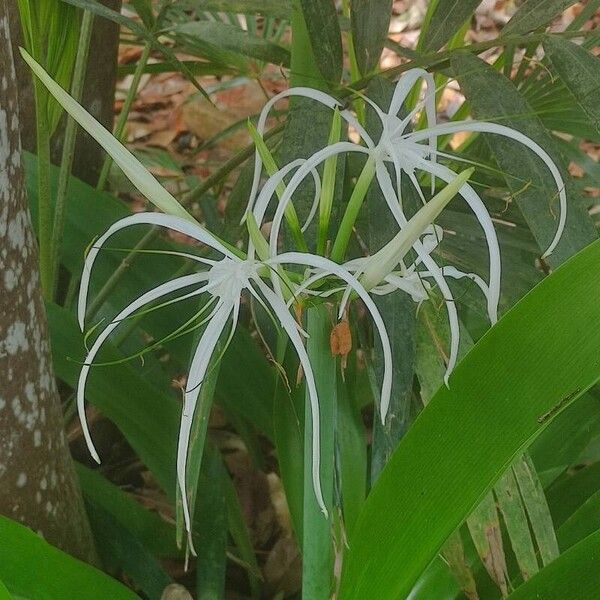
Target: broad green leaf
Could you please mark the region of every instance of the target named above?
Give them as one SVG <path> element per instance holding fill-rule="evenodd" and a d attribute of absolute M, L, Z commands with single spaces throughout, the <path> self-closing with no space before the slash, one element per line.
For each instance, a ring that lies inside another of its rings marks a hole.
<path fill-rule="evenodd" d="M 568 550 L 556 560 L 542 570 L 533 578 L 521 586 L 509 596 L 509 600 L 563 600 L 567 598 L 571 600 L 589 600 L 600 596 L 600 529 Z"/>
<path fill-rule="evenodd" d="M 444 361 L 449 345 L 450 333 L 445 312 L 436 309 L 435 302 L 430 302 L 420 308 L 417 332 L 417 350 L 415 367 L 419 382 L 422 402 L 425 406 L 443 383 L 446 369 Z M 491 578 L 505 597 L 508 592 L 508 574 L 499 517 L 493 492 L 489 492 L 481 501 L 465 521 L 477 554 Z M 459 354 L 460 360 L 475 344 L 463 327 L 461 333 L 461 349 Z"/>
<path fill-rule="evenodd" d="M 481 0 L 437 0 L 437 1 L 429 19 L 428 25 L 421 37 L 419 43 L 423 50 L 431 52 L 436 51 L 443 47 L 463 25 L 467 19 L 473 15 L 474 11 L 481 2 Z"/>
<path fill-rule="evenodd" d="M 530 449 L 530 454 L 543 484 L 546 488 L 569 467 L 575 464 L 580 454 L 589 443 L 592 438 L 600 432 L 600 400 L 589 392 L 567 409 L 543 432 Z"/>
<path fill-rule="evenodd" d="M 566 474 L 555 482 L 547 491 L 548 502 L 554 522 L 560 531 L 561 526 L 600 488 L 600 461 L 596 463 Z"/>
<path fill-rule="evenodd" d="M 162 519 L 158 514 L 147 509 L 125 492 L 102 476 L 98 471 L 90 469 L 76 462 L 75 466 L 84 498 L 88 503 L 101 508 L 127 527 L 130 532 L 143 543 L 150 552 L 159 557 L 172 557 L 179 556 L 180 552 L 175 543 L 175 529 L 172 524 Z"/>
<path fill-rule="evenodd" d="M 456 367 L 447 387 L 442 387 L 421 414 L 400 444 L 365 503 L 347 553 L 341 583 L 341 597 L 347 600 L 370 597 L 386 600 L 405 596 L 448 537 L 460 524 L 516 457 L 560 411 L 598 380 L 600 372 L 597 356 L 600 349 L 599 321 L 600 313 L 595 299 L 600 292 L 600 277 L 593 276 L 600 260 L 600 243 L 594 243 L 549 276 L 500 320 Z M 577 306 L 577 310 L 564 310 L 567 305 Z M 460 423 L 460 427 L 449 427 L 448 423 Z"/>
<path fill-rule="evenodd" d="M 137 595 L 117 581 L 98 570 L 64 553 L 47 543 L 43 538 L 24 526 L 4 517 L 0 517 L 0 579 L 13 595 L 25 598 L 42 598 L 46 600 L 62 600 L 66 598 L 77 598 L 81 600 L 140 600 Z"/>
<path fill-rule="evenodd" d="M 571 5 L 575 4 L 575 0 L 525 0 L 503 29 L 502 34 L 524 34 L 545 25 L 552 19 Z"/>
<path fill-rule="evenodd" d="M 98 407 L 102 413 L 116 424 L 142 461 L 153 473 L 167 494 L 173 498 L 175 491 L 175 455 L 179 415 L 179 408 L 174 397 L 167 396 L 143 379 L 129 363 L 97 367 L 92 370 L 86 393 L 87 399 Z M 72 387 L 76 387 L 81 364 L 74 360 L 81 360 L 84 349 L 83 337 L 79 330 L 75 316 L 65 309 L 49 303 L 46 307 L 51 334 L 53 362 L 57 377 Z M 107 342 L 100 359 L 110 361 L 120 359 L 124 355 Z"/>
<path fill-rule="evenodd" d="M 341 369 L 338 373 L 337 400 L 336 449 L 338 454 L 337 467 L 339 475 L 344 522 L 344 526 L 350 537 L 353 532 L 354 526 L 366 497 L 367 485 L 367 447 L 365 443 L 365 429 L 360 408 L 360 391 L 357 380 L 360 367 L 357 363 L 356 352 L 352 351 L 348 357 L 348 363 L 342 377 Z M 357 336 L 354 331 L 354 340 Z"/>
<path fill-rule="evenodd" d="M 299 0 L 308 32 L 312 49 L 320 72 L 332 87 L 340 81 L 343 67 L 343 56 L 340 27 L 336 7 L 333 0 Z"/>
<path fill-rule="evenodd" d="M 483 61 L 467 52 L 456 52 L 452 57 L 451 62 L 463 92 L 470 103 L 475 117 L 483 120 L 494 121 L 513 128 L 530 137 L 548 152 L 560 169 L 562 160 L 554 148 L 552 139 L 521 94 L 509 80 Z M 486 141 L 489 145 L 510 190 L 541 250 L 545 250 L 553 237 L 557 227 L 558 191 L 544 164 L 527 148 L 510 140 L 496 136 L 486 136 Z M 553 254 L 547 258 L 553 268 L 598 237 L 595 228 L 572 186 L 566 170 L 562 168 L 563 179 L 567 188 L 568 211 L 565 231 Z"/>
<path fill-rule="evenodd" d="M 225 50 L 274 64 L 289 67 L 290 56 L 288 50 L 261 37 L 255 36 L 236 26 L 216 21 L 191 21 L 175 26 L 173 32 L 196 38 L 200 41 Z"/>
<path fill-rule="evenodd" d="M 563 551 L 569 548 L 587 536 L 600 529 L 600 490 L 598 490 L 583 503 L 562 525 L 558 532 L 560 546 Z"/>
<path fill-rule="evenodd" d="M 578 45 L 574 43 L 556 36 L 550 36 L 543 42 L 544 49 L 554 69 L 575 98 L 578 104 L 588 116 L 593 125 L 600 134 L 600 106 L 598 100 L 598 95 L 600 91 L 600 59 Z"/>
<path fill-rule="evenodd" d="M 21 49 L 21 54 L 34 73 L 42 82 L 61 105 L 81 127 L 99 143 L 141 193 L 165 213 L 197 222 L 183 207 L 156 179 L 126 147 L 122 144 L 63 89 L 51 79 L 41 66 L 26 52 Z"/>
<path fill-rule="evenodd" d="M 87 510 L 96 546 L 104 568 L 108 572 L 117 576 L 123 573 L 131 580 L 135 589 L 139 590 L 151 600 L 160 600 L 163 591 L 172 581 L 155 557 L 148 550 L 145 546 L 128 528 L 126 523 L 121 522 L 113 515 L 100 506 L 88 502 Z"/>
<path fill-rule="evenodd" d="M 0 600 L 12 600 L 12 597 L 6 588 L 4 584 L 0 580 Z"/>
<path fill-rule="evenodd" d="M 351 12 L 351 24 L 352 36 L 357 63 L 361 74 L 366 75 L 377 67 L 387 37 L 392 10 L 392 0 L 351 0 L 350 4 Z"/>

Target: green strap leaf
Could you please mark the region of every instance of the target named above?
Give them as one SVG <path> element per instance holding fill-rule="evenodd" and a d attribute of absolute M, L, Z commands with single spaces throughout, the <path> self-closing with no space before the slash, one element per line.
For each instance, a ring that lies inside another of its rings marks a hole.
<path fill-rule="evenodd" d="M 422 37 L 419 42 L 423 50 L 432 52 L 438 50 L 447 43 L 466 21 L 469 18 L 473 15 L 474 11 L 481 2 L 481 0 L 438 0 L 429 19 L 428 25 Z"/>
<path fill-rule="evenodd" d="M 518 565 L 524 580 L 528 579 L 539 570 L 536 554 L 523 503 L 513 471 L 509 468 L 494 487 L 495 495 L 497 499 Z"/>
<path fill-rule="evenodd" d="M 360 516 L 346 556 L 341 583 L 341 597 L 347 600 L 371 597 L 386 600 L 405 597 L 445 541 L 523 449 L 544 429 L 554 416 L 598 380 L 600 373 L 597 357 L 600 350 L 600 311 L 595 300 L 600 292 L 600 278 L 595 276 L 600 260 L 600 246 L 598 242 L 591 245 L 543 281 L 500 320 L 459 364 L 450 379 L 449 386 L 440 389 L 405 436 L 369 496 Z M 565 310 L 565 306 L 577 306 L 577 310 Z M 459 423 L 460 427 L 449 427 L 449 423 Z"/>
<path fill-rule="evenodd" d="M 320 455 L 321 459 L 319 474 L 325 504 L 330 516 L 325 516 L 317 504 L 312 477 L 313 461 L 312 457 L 313 441 L 312 413 L 307 390 L 305 399 L 304 436 L 304 486 L 302 564 L 303 582 L 302 599 L 307 600 L 327 600 L 331 597 L 333 562 L 333 546 L 331 536 L 333 509 L 335 450 L 334 441 L 336 428 L 337 394 L 336 358 L 331 354 L 329 334 L 332 326 L 332 314 L 326 304 L 309 308 L 306 317 L 308 338 L 307 347 L 319 396 Z"/>
<path fill-rule="evenodd" d="M 526 454 L 513 463 L 513 472 L 516 478 L 521 496 L 525 507 L 543 566 L 547 565 L 558 557 L 559 550 L 552 520 L 545 495 L 534 465 L 530 457 Z"/>
<path fill-rule="evenodd" d="M 52 546 L 28 528 L 4 517 L 0 517 L 0 578 L 13 594 L 26 598 L 41 598 L 52 600 L 60 600 L 71 596 L 83 600 L 139 600 L 138 596 L 120 583 L 96 569 L 74 558 Z"/>
<path fill-rule="evenodd" d="M 78 463 L 74 463 L 85 501 L 104 510 L 122 524 L 126 524 L 128 530 L 153 554 L 160 557 L 173 557 L 181 555 L 175 543 L 175 530 L 174 526 L 161 518 L 158 514 L 147 509 L 120 488 L 101 475 L 99 471 L 90 469 Z"/>
<path fill-rule="evenodd" d="M 543 47 L 553 67 L 574 97 L 581 108 L 588 116 L 596 130 L 600 133 L 600 104 L 597 97 L 600 92 L 600 59 L 595 56 L 582 47 L 574 43 L 556 36 L 549 36 L 544 42 Z"/>
<path fill-rule="evenodd" d="M 351 0 L 351 28 L 357 64 L 362 75 L 366 75 L 375 69 L 378 65 L 380 56 L 387 37 L 392 9 L 392 0 Z"/>
<path fill-rule="evenodd" d="M 501 32 L 504 34 L 521 34 L 526 33 L 545 25 L 552 19 L 571 5 L 576 3 L 575 0 L 526 0 L 519 8 Z"/>
<path fill-rule="evenodd" d="M 319 70 L 327 82 L 331 85 L 339 83 L 342 74 L 343 62 L 343 55 L 341 39 L 341 32 L 336 8 L 333 0 L 299 0 L 308 32 L 312 49 Z"/>
<path fill-rule="evenodd" d="M 600 529 L 575 545 L 509 596 L 509 600 L 562 600 L 566 598 L 570 600 L 588 600 L 599 597 L 600 593 Z"/>
<path fill-rule="evenodd" d="M 530 106 L 510 80 L 483 61 L 467 52 L 460 51 L 452 56 L 451 62 L 463 92 L 471 105 L 474 116 L 482 120 L 495 121 L 518 130 L 535 141 L 551 155 L 554 161 L 560 168 L 562 161 L 555 149 L 554 142 Z M 544 164 L 528 149 L 508 139 L 486 135 L 486 140 L 500 168 L 504 173 L 506 183 L 541 249 L 545 251 L 557 228 L 558 192 Z M 586 245 L 597 238 L 596 230 L 583 204 L 577 201 L 577 195 L 564 168 L 562 173 L 567 189 L 568 209 L 566 227 L 560 242 L 548 260 L 551 266 L 555 267 Z"/>
<path fill-rule="evenodd" d="M 281 66 L 289 67 L 290 61 L 290 52 L 281 46 L 263 38 L 253 35 L 234 25 L 214 21 L 190 21 L 177 26 L 172 30 L 177 33 L 197 38 L 201 41 L 225 50 Z"/>
<path fill-rule="evenodd" d="M 0 581 L 0 600 L 12 600 L 12 597 L 6 588 L 4 584 Z"/>
<path fill-rule="evenodd" d="M 212 102 L 204 89 L 198 83 L 192 72 L 178 59 L 175 53 L 168 45 L 161 43 L 155 35 L 136 21 L 123 15 L 119 12 L 111 9 L 96 0 L 62 0 L 62 1 L 85 10 L 89 10 L 93 14 L 114 22 L 129 30 L 134 34 L 150 43 L 154 49 L 162 54 L 173 66 L 173 70 L 181 72 L 200 92 L 207 99 Z"/>

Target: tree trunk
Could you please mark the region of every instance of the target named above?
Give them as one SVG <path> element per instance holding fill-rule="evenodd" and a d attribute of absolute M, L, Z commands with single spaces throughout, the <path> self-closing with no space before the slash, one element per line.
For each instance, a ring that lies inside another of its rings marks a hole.
<path fill-rule="evenodd" d="M 0 0 L 0 421 L 0 513 L 27 525 L 44 536 L 49 542 L 85 560 L 94 561 L 95 553 L 91 534 L 63 430 L 63 420 L 51 364 L 46 320 L 39 284 L 37 248 L 28 210 L 21 161 L 20 124 L 17 100 L 16 78 L 11 48 L 8 6 L 14 0 Z"/>
<path fill-rule="evenodd" d="M 104 18 L 96 17 L 90 42 L 90 50 L 83 93 L 82 104 L 94 117 L 108 129 L 112 131 L 114 116 L 114 102 L 117 71 L 117 55 L 119 40 L 119 29 L 118 25 Z M 7 2 L 13 41 L 13 52 L 22 68 L 18 68 L 17 76 L 21 113 L 21 140 L 24 149 L 32 153 L 36 151 L 35 108 L 31 72 L 21 60 L 16 51 L 21 42 L 21 29 L 18 9 L 16 0 Z M 96 184 L 104 159 L 104 150 L 87 134 L 79 128 L 76 145 L 72 174 L 93 186 Z M 63 116 L 63 124 L 59 125 L 57 132 L 52 141 L 52 160 L 54 164 L 60 164 L 62 149 L 62 132 L 65 116 Z M 102 4 L 113 10 L 120 11 L 122 0 L 101 0 Z"/>

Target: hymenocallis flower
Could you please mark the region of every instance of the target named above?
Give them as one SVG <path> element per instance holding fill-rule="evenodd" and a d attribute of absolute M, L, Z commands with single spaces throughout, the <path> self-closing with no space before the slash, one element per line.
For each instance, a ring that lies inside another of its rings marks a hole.
<path fill-rule="evenodd" d="M 101 461 L 92 441 L 85 413 L 85 389 L 91 366 L 102 346 L 122 322 L 148 310 L 203 295 L 209 297 L 203 307 L 186 325 L 205 326 L 191 358 L 188 380 L 185 387 L 177 454 L 177 478 L 181 492 L 186 530 L 192 532 L 186 481 L 187 458 L 194 413 L 203 382 L 219 341 L 227 330 L 229 340 L 237 325 L 243 294 L 249 293 L 270 313 L 287 334 L 298 355 L 304 374 L 311 410 L 312 434 L 312 480 L 316 499 L 323 512 L 327 513 L 321 490 L 319 474 L 320 460 L 320 436 L 318 394 L 309 358 L 301 337 L 301 327 L 294 319 L 285 301 L 279 279 L 283 265 L 294 265 L 317 270 L 323 275 L 338 278 L 361 298 L 374 320 L 385 352 L 385 373 L 381 393 L 382 400 L 389 403 L 391 388 L 391 355 L 390 344 L 383 321 L 372 299 L 359 281 L 343 267 L 326 258 L 302 252 L 290 252 L 255 258 L 255 247 L 266 242 L 257 229 L 252 230 L 253 218 L 248 221 L 251 237 L 246 255 L 233 250 L 197 222 L 177 201 L 143 166 L 136 158 L 63 90 L 25 53 L 24 58 L 63 107 L 103 146 L 132 182 L 152 203 L 170 214 L 140 213 L 123 218 L 111 226 L 91 247 L 86 257 L 78 302 L 78 318 L 80 326 L 84 330 L 90 279 L 93 265 L 104 244 L 119 231 L 135 225 L 152 225 L 164 227 L 184 234 L 207 246 L 222 257 L 217 261 L 187 253 L 170 252 L 202 265 L 201 271 L 160 284 L 141 295 L 120 311 L 101 331 L 88 351 L 80 374 L 77 391 L 77 404 L 85 441 L 94 460 Z M 274 174 L 266 184 L 261 196 L 268 202 L 286 174 L 304 163 L 297 160 Z M 272 289 L 263 278 L 273 281 Z M 318 186 L 318 174 L 312 169 L 315 179 Z M 166 300 L 157 306 L 152 305 L 159 300 Z M 164 299 L 173 294 L 177 294 L 174 298 Z"/>
<path fill-rule="evenodd" d="M 556 233 L 542 257 L 547 257 L 556 247 L 564 229 L 567 208 L 564 184 L 558 169 L 547 152 L 535 142 L 517 130 L 498 124 L 479 121 L 460 121 L 442 124 L 436 124 L 434 83 L 432 76 L 424 69 L 410 69 L 401 76 L 396 85 L 388 112 L 383 110 L 369 98 L 364 98 L 380 118 L 382 129 L 380 137 L 376 143 L 348 110 L 344 110 L 340 102 L 325 93 L 307 88 L 292 88 L 272 98 L 262 111 L 257 126 L 259 133 L 263 134 L 268 112 L 276 101 L 284 97 L 297 95 L 310 98 L 331 108 L 340 109 L 340 114 L 358 134 L 364 143 L 338 142 L 318 151 L 306 160 L 293 174 L 282 196 L 271 227 L 271 252 L 275 251 L 285 207 L 309 172 L 332 156 L 349 152 L 362 153 L 368 157 L 359 181 L 364 178 L 364 189 L 375 178 L 393 217 L 401 229 L 407 226 L 408 216 L 404 209 L 401 192 L 402 175 L 406 174 L 425 203 L 417 177 L 418 172 L 428 173 L 431 177 L 433 191 L 436 178 L 448 183 L 454 180 L 456 173 L 439 162 L 438 158 L 455 158 L 436 149 L 438 136 L 462 132 L 491 133 L 512 139 L 526 146 L 544 162 L 556 184 L 560 208 Z M 501 275 L 500 249 L 492 220 L 483 201 L 474 189 L 465 181 L 458 193 L 467 203 L 482 227 L 487 243 L 489 258 L 489 279 L 486 283 L 474 273 L 463 273 L 448 266 L 440 269 L 430 251 L 417 239 L 412 246 L 419 263 L 424 266 L 423 274 L 434 280 L 441 292 L 447 309 L 451 331 L 451 346 L 447 368 L 447 378 L 456 363 L 459 343 L 459 327 L 454 298 L 444 277 L 458 278 L 467 277 L 479 286 L 485 294 L 489 319 L 493 325 L 497 320 Z M 399 116 L 410 92 L 422 80 L 426 81 L 426 89 L 423 100 L 404 116 Z M 249 210 L 261 200 L 257 195 L 262 163 L 257 151 L 253 192 L 250 199 Z M 358 198 L 355 211 L 346 211 L 342 224 L 349 233 L 363 198 Z M 427 127 L 417 130 L 411 129 L 415 118 L 424 108 Z M 331 253 L 335 261 L 343 258 L 337 250 L 345 247 L 345 240 L 337 247 L 337 238 Z M 388 164 L 393 168 L 394 178 L 389 174 Z"/>

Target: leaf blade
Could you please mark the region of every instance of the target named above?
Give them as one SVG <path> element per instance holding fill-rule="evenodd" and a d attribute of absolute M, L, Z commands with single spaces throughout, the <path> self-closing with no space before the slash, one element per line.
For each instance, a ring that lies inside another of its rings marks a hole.
<path fill-rule="evenodd" d="M 450 388 L 441 388 L 404 438 L 368 499 L 359 518 L 342 574 L 341 595 L 349 600 L 370 596 L 385 600 L 408 594 L 413 584 L 444 542 L 513 460 L 517 453 L 543 429 L 553 416 L 600 378 L 600 370 L 594 358 L 599 350 L 598 331 L 589 332 L 589 324 L 597 319 L 599 310 L 583 300 L 600 294 L 600 283 L 587 276 L 600 259 L 600 243 L 594 243 L 548 277 L 500 320 L 459 364 L 450 379 Z M 574 362 L 558 374 L 554 366 L 567 351 Z M 564 303 L 578 299 L 578 311 L 564 311 Z M 447 428 L 450 421 L 461 422 L 461 428 Z M 549 341 L 561 338 L 560 346 Z"/>

